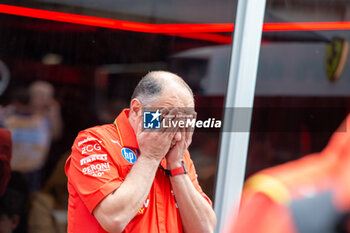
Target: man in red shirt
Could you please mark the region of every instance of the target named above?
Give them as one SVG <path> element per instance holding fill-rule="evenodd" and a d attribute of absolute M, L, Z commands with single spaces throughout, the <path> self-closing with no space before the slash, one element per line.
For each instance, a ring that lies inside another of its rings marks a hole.
<path fill-rule="evenodd" d="M 192 130 L 176 128 L 162 128 L 156 131 L 150 130 L 143 130 L 143 111 L 147 108 L 160 108 L 162 116 L 176 116 L 180 108 L 187 108 L 194 109 L 194 103 L 192 91 L 182 79 L 176 75 L 168 72 L 159 71 L 147 74 L 139 83 L 135 89 L 130 105 L 130 109 L 126 109 L 118 116 L 113 124 L 94 127 L 80 132 L 73 145 L 72 152 L 66 164 L 66 173 L 68 177 L 69 202 L 68 211 L 68 232 L 134 232 L 165 232 L 172 233 L 185 232 L 198 233 L 213 232 L 216 222 L 216 218 L 209 199 L 203 192 L 198 183 L 193 163 L 187 150 L 192 138 Z"/>

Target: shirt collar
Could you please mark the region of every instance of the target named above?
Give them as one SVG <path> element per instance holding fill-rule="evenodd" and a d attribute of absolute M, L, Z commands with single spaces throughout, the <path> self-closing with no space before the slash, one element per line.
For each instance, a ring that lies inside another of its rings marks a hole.
<path fill-rule="evenodd" d="M 118 116 L 114 121 L 114 125 L 116 126 L 120 139 L 122 146 L 125 147 L 138 149 L 138 145 L 135 133 L 128 119 L 129 115 L 129 109 L 124 109 Z"/>

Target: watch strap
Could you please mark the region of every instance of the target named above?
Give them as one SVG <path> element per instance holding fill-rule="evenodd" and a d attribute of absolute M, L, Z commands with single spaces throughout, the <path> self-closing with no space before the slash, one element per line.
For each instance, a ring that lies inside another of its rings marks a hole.
<path fill-rule="evenodd" d="M 182 166 L 169 170 L 168 169 L 164 169 L 166 174 L 168 177 L 173 176 L 179 175 L 182 174 L 187 174 L 187 172 L 188 172 L 186 167 L 184 161 L 181 161 L 181 164 Z"/>

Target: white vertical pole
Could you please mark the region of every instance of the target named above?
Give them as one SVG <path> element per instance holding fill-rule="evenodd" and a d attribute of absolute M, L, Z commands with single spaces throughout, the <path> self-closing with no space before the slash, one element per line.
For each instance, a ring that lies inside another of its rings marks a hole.
<path fill-rule="evenodd" d="M 257 70 L 260 48 L 263 22 L 265 10 L 266 0 L 239 0 L 238 2 L 233 43 L 231 57 L 230 69 L 227 93 L 225 104 L 226 109 L 224 116 L 224 128 L 226 131 L 222 133 L 218 171 L 215 196 L 215 210 L 218 221 L 216 229 L 217 233 L 223 230 L 223 227 L 229 223 L 234 222 L 237 210 L 232 212 L 233 208 L 239 204 L 244 178 L 249 139 L 249 133 L 251 117 L 251 111 L 245 115 L 246 118 L 244 123 L 249 122 L 246 132 L 235 132 L 234 129 L 243 128 L 238 126 L 242 124 L 242 115 L 237 113 L 237 110 L 227 110 L 229 108 L 248 108 L 252 109 L 254 97 Z M 229 213 L 233 213 L 233 219 L 228 219 Z M 227 132 L 228 128 L 233 130 Z"/>

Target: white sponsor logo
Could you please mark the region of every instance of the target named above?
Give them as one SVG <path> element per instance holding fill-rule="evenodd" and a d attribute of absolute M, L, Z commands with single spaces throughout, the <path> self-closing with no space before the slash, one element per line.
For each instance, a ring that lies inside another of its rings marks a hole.
<path fill-rule="evenodd" d="M 82 154 L 85 154 L 89 152 L 96 151 L 100 151 L 101 149 L 101 145 L 98 143 L 97 143 L 93 145 L 88 145 L 83 147 L 82 150 Z"/>
<path fill-rule="evenodd" d="M 105 172 L 110 171 L 110 167 L 109 162 L 104 162 L 106 163 L 95 164 L 97 165 L 91 165 L 82 169 L 83 174 L 86 175 L 90 175 L 98 177 L 103 175 L 104 173 Z"/>
<path fill-rule="evenodd" d="M 117 144 L 121 147 L 122 147 L 118 140 L 115 140 L 111 139 L 112 142 Z"/>
<path fill-rule="evenodd" d="M 107 154 L 93 154 L 80 160 L 80 164 L 83 165 L 87 163 L 89 163 L 95 161 L 107 161 Z"/>
<path fill-rule="evenodd" d="M 140 214 L 144 214 L 146 208 L 147 209 L 149 205 L 149 199 L 147 199 L 144 203 L 142 208 L 137 212 Z"/>
<path fill-rule="evenodd" d="M 147 199 L 144 203 L 144 207 L 147 208 L 149 205 L 149 199 Z"/>
<path fill-rule="evenodd" d="M 89 137 L 85 139 L 79 142 L 78 141 L 78 146 L 79 146 L 84 143 L 91 141 L 99 141 L 97 142 L 102 143 L 102 141 L 97 139 L 98 138 Z"/>
<path fill-rule="evenodd" d="M 149 204 L 149 199 L 148 199 L 142 204 L 146 207 L 144 208 L 147 208 Z"/>

